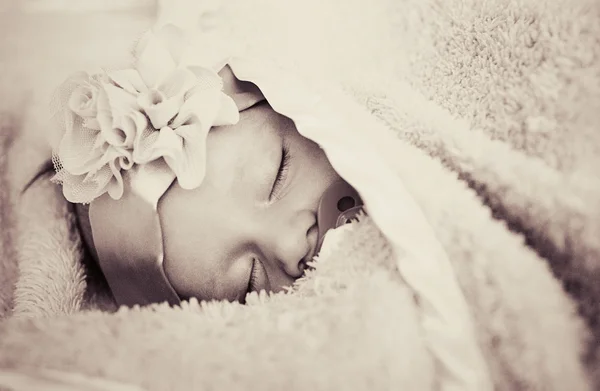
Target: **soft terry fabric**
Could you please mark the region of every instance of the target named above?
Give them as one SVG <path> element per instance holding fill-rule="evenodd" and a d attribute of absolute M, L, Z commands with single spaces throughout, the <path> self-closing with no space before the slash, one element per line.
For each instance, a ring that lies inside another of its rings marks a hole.
<path fill-rule="evenodd" d="M 598 350 L 598 225 L 600 183 L 593 171 L 598 134 L 593 132 L 600 92 L 599 45 L 600 7 L 597 2 L 513 1 L 382 1 L 365 8 L 363 2 L 264 2 L 231 2 L 211 14 L 213 41 L 229 36 L 240 50 L 275 59 L 312 76 L 339 81 L 349 94 L 399 135 L 397 173 L 420 207 L 448 255 L 475 322 L 477 338 L 497 390 L 594 390 L 593 369 L 599 367 Z M 78 311 L 110 304 L 99 288 L 86 290 L 80 244 L 68 210 L 54 187 L 39 183 L 19 201 L 16 223 L 15 257 L 3 257 L 3 263 L 18 259 L 20 275 L 14 294 L 14 316 L 0 324 L 0 367 L 24 373 L 43 367 L 111 379 L 155 389 L 217 388 L 222 389 L 439 389 L 439 371 L 427 349 L 419 324 L 419 313 L 428 303 L 417 301 L 394 267 L 389 246 L 369 218 L 339 233 L 338 240 L 325 246 L 315 272 L 299 283 L 293 294 L 253 299 L 247 307 L 226 303 L 190 304 L 181 309 L 155 308 L 114 313 Z"/>

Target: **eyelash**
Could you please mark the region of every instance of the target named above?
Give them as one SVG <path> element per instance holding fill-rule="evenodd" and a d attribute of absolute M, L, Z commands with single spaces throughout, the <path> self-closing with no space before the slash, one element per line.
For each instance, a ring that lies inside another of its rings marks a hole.
<path fill-rule="evenodd" d="M 286 179 L 289 168 L 291 158 L 288 145 L 285 141 L 282 145 L 282 156 L 279 168 L 269 197 L 270 201 L 271 200 L 279 195 L 278 194 L 281 190 L 281 188 Z"/>
<path fill-rule="evenodd" d="M 251 271 L 246 294 L 247 293 L 250 293 L 256 290 L 257 290 L 258 277 L 257 272 L 258 274 L 258 269 L 257 264 L 258 260 L 255 258 L 253 258 L 252 261 Z"/>

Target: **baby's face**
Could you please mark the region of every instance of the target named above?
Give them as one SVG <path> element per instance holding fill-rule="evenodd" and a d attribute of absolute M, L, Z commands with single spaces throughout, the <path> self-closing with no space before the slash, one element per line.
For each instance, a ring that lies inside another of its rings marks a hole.
<path fill-rule="evenodd" d="M 193 190 L 184 190 L 175 182 L 160 201 L 159 208 L 164 238 L 165 272 L 174 289 L 184 298 L 241 300 L 251 291 L 279 291 L 302 275 L 305 265 L 314 255 L 318 231 L 316 216 L 320 199 L 326 189 L 339 178 L 321 149 L 316 144 L 300 135 L 291 120 L 274 112 L 268 104 L 262 103 L 240 113 L 240 120 L 236 125 L 214 128 L 209 132 L 207 142 L 207 170 L 202 186 Z"/>

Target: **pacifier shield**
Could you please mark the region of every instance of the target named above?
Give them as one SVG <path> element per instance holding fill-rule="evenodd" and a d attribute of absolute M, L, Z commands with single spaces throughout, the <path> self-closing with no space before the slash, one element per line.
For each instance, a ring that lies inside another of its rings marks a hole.
<path fill-rule="evenodd" d="M 345 181 L 341 180 L 331 185 L 324 193 L 320 201 L 317 214 L 317 221 L 319 230 L 317 246 L 315 254 L 318 253 L 322 245 L 325 234 L 328 230 L 338 227 L 352 221 L 355 217 L 362 209 L 363 203 L 357 191 Z"/>

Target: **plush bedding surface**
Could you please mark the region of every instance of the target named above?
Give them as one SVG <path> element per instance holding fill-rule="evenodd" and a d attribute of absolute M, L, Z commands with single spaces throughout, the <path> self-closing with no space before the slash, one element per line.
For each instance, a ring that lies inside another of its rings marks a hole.
<path fill-rule="evenodd" d="M 307 78 L 339 85 L 358 107 L 348 105 L 349 114 L 359 111 L 396 135 L 393 177 L 408 190 L 447 256 L 475 329 L 459 337 L 474 341 L 486 364 L 464 378 L 486 376 L 497 390 L 594 390 L 600 385 L 600 216 L 598 167 L 600 95 L 600 5 L 594 0 L 563 1 L 506 0 L 398 1 L 292 2 L 252 1 L 140 4 L 127 10 L 66 16 L 50 11 L 7 10 L 1 14 L 12 33 L 2 44 L 1 122 L 0 187 L 0 386 L 26 386 L 39 379 L 58 379 L 88 387 L 141 387 L 145 389 L 363 389 L 456 390 L 469 388 L 447 368 L 459 368 L 463 355 L 459 348 L 444 361 L 436 354 L 435 333 L 424 333 L 428 305 L 403 273 L 402 258 L 370 217 L 336 232 L 318 258 L 315 270 L 297 283 L 290 293 L 250 298 L 248 305 L 188 302 L 180 308 L 156 307 L 116 310 L 102 278 L 88 261 L 70 208 L 53 185 L 42 179 L 22 194 L 23 187 L 50 155 L 43 138 L 47 96 L 73 70 L 98 66 L 117 67 L 128 63 L 131 43 L 158 19 L 200 25 L 199 40 L 218 47 L 273 60 Z M 365 140 L 381 138 L 375 127 L 365 130 Z M 47 40 L 41 40 L 38 30 L 48 31 Z"/>

